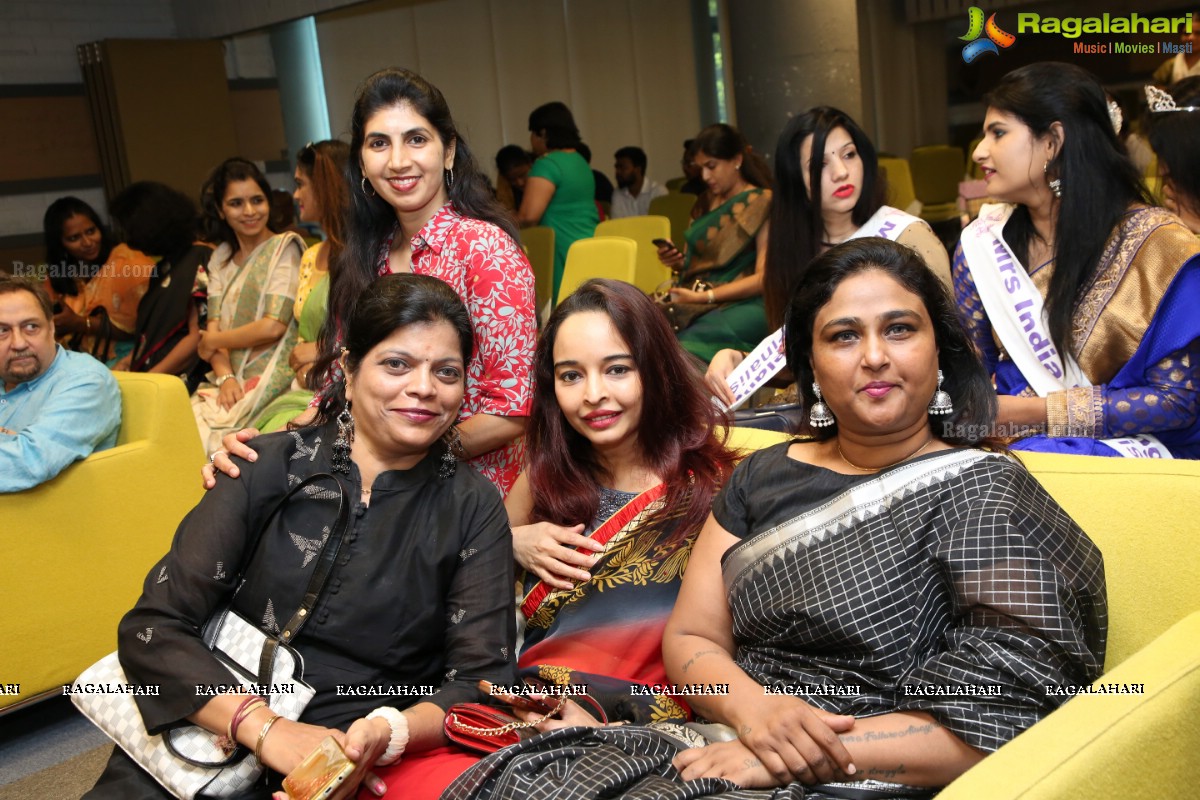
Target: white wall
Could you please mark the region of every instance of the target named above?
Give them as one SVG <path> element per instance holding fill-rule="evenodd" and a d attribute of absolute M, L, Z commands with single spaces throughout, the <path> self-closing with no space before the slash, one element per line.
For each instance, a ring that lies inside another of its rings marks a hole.
<path fill-rule="evenodd" d="M 444 93 L 459 126 L 487 173 L 494 174 L 494 152 L 507 143 L 528 147 L 528 113 L 542 103 L 559 99 L 572 108 L 585 141 L 593 150 L 593 167 L 611 176 L 614 150 L 624 145 L 640 145 L 648 154 L 650 176 L 661 182 L 680 173 L 681 144 L 700 128 L 689 0 L 443 0 L 419 4 L 397 0 L 374 2 L 317 16 L 317 30 L 333 134 L 348 139 L 350 114 L 357 86 L 371 73 L 386 66 L 403 66 L 421 73 Z"/>
<path fill-rule="evenodd" d="M 42 2 L 4 0 L 0 5 L 0 84 L 83 83 L 76 51 L 77 45 L 109 38 L 170 38 L 177 35 L 170 0 L 46 0 Z"/>

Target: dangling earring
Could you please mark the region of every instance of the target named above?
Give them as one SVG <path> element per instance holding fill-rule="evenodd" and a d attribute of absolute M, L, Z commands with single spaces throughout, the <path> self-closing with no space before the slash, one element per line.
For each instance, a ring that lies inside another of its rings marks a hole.
<path fill-rule="evenodd" d="M 928 413 L 931 415 L 949 415 L 954 411 L 951 396 L 942 389 L 944 378 L 943 372 L 940 368 L 938 371 L 938 378 L 937 389 L 928 407 Z"/>
<path fill-rule="evenodd" d="M 827 427 L 834 424 L 835 420 L 827 405 L 823 402 L 820 388 L 818 383 L 814 381 L 812 388 L 817 400 L 810 409 L 809 420 L 811 426 L 819 428 Z"/>
<path fill-rule="evenodd" d="M 368 197 L 373 197 L 377 195 L 372 188 L 368 194 L 367 184 L 365 176 L 360 179 L 360 187 L 364 195 Z"/>
<path fill-rule="evenodd" d="M 1057 199 L 1062 197 L 1062 182 L 1060 178 L 1050 179 L 1048 175 L 1048 160 L 1044 165 L 1043 173 L 1047 176 L 1048 186 Z"/>
<path fill-rule="evenodd" d="M 459 457 L 465 455 L 460 434 L 457 427 L 453 426 L 446 431 L 442 438 L 445 449 L 441 457 L 438 472 L 439 478 L 446 479 L 454 476 Z"/>
<path fill-rule="evenodd" d="M 351 404 L 348 400 L 345 407 L 336 418 L 338 429 L 338 434 L 332 445 L 331 467 L 333 471 L 347 475 L 350 475 L 350 452 L 355 433 L 354 428 L 354 421 L 351 411 Z"/>
<path fill-rule="evenodd" d="M 452 189 L 454 182 L 454 175 L 452 167 L 446 170 L 446 183 L 447 189 Z"/>

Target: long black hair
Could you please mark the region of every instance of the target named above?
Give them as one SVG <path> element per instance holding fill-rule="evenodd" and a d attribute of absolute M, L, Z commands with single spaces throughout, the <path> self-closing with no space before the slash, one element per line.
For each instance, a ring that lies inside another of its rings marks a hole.
<path fill-rule="evenodd" d="M 861 227 L 884 204 L 885 186 L 878 176 L 878 161 L 875 148 L 865 132 L 847 113 L 833 107 L 819 106 L 789 120 L 777 141 L 774 164 L 775 177 L 764 275 L 763 294 L 768 327 L 773 329 L 781 325 L 788 302 L 803 279 L 806 267 L 820 250 L 824 229 L 821 192 L 825 143 L 830 132 L 838 128 L 844 129 L 850 137 L 863 166 L 861 193 L 851 215 L 854 225 Z M 813 136 L 808 177 L 811 192 L 805 188 L 805 169 L 800 157 L 801 145 L 808 136 Z"/>
<path fill-rule="evenodd" d="M 1179 208 L 1200 217 L 1200 146 L 1200 110 L 1153 113 L 1149 114 L 1149 142 L 1156 155 L 1164 182 L 1172 188 Z M 1178 108 L 1200 108 L 1200 75 L 1181 80 L 1168 88 Z"/>
<path fill-rule="evenodd" d="M 49 283 L 57 294 L 74 296 L 78 293 L 77 276 L 89 280 L 96 275 L 107 260 L 116 243 L 111 233 L 101 221 L 99 215 L 88 203 L 74 196 L 65 196 L 53 201 L 44 214 L 43 227 Z M 63 243 L 63 227 L 66 221 L 77 214 L 89 218 L 101 233 L 101 245 L 99 254 L 94 263 L 86 263 L 77 259 L 67 251 Z"/>
<path fill-rule="evenodd" d="M 915 250 L 895 242 L 877 237 L 863 237 L 834 246 L 809 264 L 804 281 L 792 299 L 786 314 L 785 343 L 788 366 L 796 377 L 798 391 L 805 406 L 810 407 L 817 400 L 811 388 L 814 378 L 811 362 L 815 322 L 820 309 L 828 303 L 838 286 L 847 278 L 868 270 L 881 270 L 906 289 L 921 298 L 931 319 L 938 351 L 938 366 L 944 373 L 943 389 L 952 397 L 954 411 L 948 416 L 930 416 L 934 434 L 947 442 L 966 445 L 989 444 L 998 404 L 994 387 L 957 315 L 956 304 L 945 287 Z M 828 427 L 809 429 L 816 439 L 828 439 L 836 433 L 836 423 Z"/>
<path fill-rule="evenodd" d="M 1132 203 L 1152 204 L 1139 173 L 1120 142 L 1109 117 L 1106 93 L 1093 74 L 1073 64 L 1038 62 L 1010 72 L 984 97 L 987 106 L 1017 117 L 1037 137 L 1048 135 L 1055 121 L 1063 125 L 1063 140 L 1055 157 L 1046 164 L 1047 178 L 1062 181 L 1054 238 L 1056 258 L 1045 301 L 1050 333 L 1060 352 L 1071 352 L 1071 324 L 1074 305 L 1094 274 L 1109 236 Z M 1036 233 L 1027 207 L 1018 206 L 1004 227 L 1004 237 L 1021 263 L 1028 265 L 1029 246 Z"/>
<path fill-rule="evenodd" d="M 114 222 L 123 234 L 130 247 L 172 263 L 191 247 L 197 233 L 198 217 L 195 205 L 187 195 L 160 182 L 140 181 L 127 186 L 112 201 L 110 209 Z"/>
<path fill-rule="evenodd" d="M 253 180 L 260 189 L 269 204 L 272 193 L 269 183 L 259 168 L 251 161 L 238 157 L 232 157 L 219 164 L 210 174 L 201 188 L 201 205 L 203 229 L 207 240 L 214 243 L 225 243 L 236 251 L 238 247 L 237 237 L 231 226 L 221 217 L 221 209 L 226 191 L 231 183 L 244 180 Z"/>
<path fill-rule="evenodd" d="M 368 77 L 358 92 L 352 113 L 350 155 L 347 167 L 350 200 L 344 225 L 345 245 L 330 265 L 331 279 L 329 310 L 319 338 L 320 355 L 310 374 L 310 386 L 321 386 L 336 356 L 337 326 L 347 317 L 357 298 L 376 280 L 379 250 L 397 224 L 396 210 L 369 188 L 362 171 L 360 155 L 365 142 L 366 125 L 370 118 L 383 109 L 405 105 L 427 120 L 436 131 L 444 148 L 454 146 L 453 182 L 447 190 L 448 199 L 458 213 L 496 225 L 517 242 L 518 232 L 512 216 L 496 199 L 469 146 L 456 127 L 445 98 L 438 89 L 415 72 L 398 68 L 387 68 Z M 418 231 L 403 231 L 401 235 L 414 236 Z"/>
<path fill-rule="evenodd" d="M 467 309 L 455 291 L 446 283 L 431 276 L 401 273 L 383 276 L 367 287 L 348 315 L 346 324 L 344 364 L 347 376 L 356 373 L 365 357 L 376 345 L 396 332 L 413 325 L 447 322 L 454 328 L 459 340 L 464 367 L 469 364 L 474 348 L 474 334 Z M 321 399 L 314 424 L 319 425 L 334 420 L 345 406 L 345 375 Z"/>

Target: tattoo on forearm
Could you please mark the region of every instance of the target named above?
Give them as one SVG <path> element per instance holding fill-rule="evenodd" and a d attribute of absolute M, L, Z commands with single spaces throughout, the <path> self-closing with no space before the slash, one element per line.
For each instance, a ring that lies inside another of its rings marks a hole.
<path fill-rule="evenodd" d="M 743 762 L 746 768 L 756 768 L 761 766 L 761 761 L 757 759 L 750 758 L 746 758 Z"/>
<path fill-rule="evenodd" d="M 689 659 L 682 666 L 681 671 L 686 674 L 695 661 L 699 659 L 700 657 L 711 654 L 719 654 L 725 652 L 719 649 L 699 650 Z"/>
<path fill-rule="evenodd" d="M 873 767 L 866 770 L 867 777 L 883 780 L 890 780 L 907 773 L 904 764 L 899 764 L 896 768 Z"/>
<path fill-rule="evenodd" d="M 839 736 L 841 741 L 847 743 L 860 743 L 881 741 L 919 735 L 929 735 L 940 727 L 934 723 L 928 723 L 920 726 L 910 725 L 906 730 L 888 731 L 870 731 L 860 735 L 844 734 Z"/>

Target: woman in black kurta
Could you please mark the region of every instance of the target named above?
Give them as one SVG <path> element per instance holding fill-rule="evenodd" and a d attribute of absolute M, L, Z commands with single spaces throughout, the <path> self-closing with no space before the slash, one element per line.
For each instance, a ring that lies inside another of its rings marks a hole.
<path fill-rule="evenodd" d="M 514 602 L 511 587 L 511 536 L 499 493 L 473 470 L 461 468 L 446 476 L 445 445 L 438 439 L 456 415 L 471 339 L 466 313 L 453 291 L 436 279 L 407 275 L 381 279 L 367 297 L 385 310 L 435 301 L 460 312 L 462 326 L 450 332 L 450 355 L 461 336 L 461 357 L 453 364 L 420 347 L 444 321 L 418 319 L 362 346 L 361 327 L 373 317 L 364 298 L 349 324 L 347 360 L 357 429 L 348 476 L 341 480 L 351 512 L 341 550 L 309 622 L 292 644 L 304 657 L 304 678 L 317 692 L 299 720 L 315 744 L 328 728 L 343 730 L 381 705 L 406 710 L 410 751 L 441 745 L 440 715 L 453 703 L 480 699 L 476 684 L 480 679 L 509 684 L 513 679 Z M 240 462 L 241 479 L 222 478 L 181 524 L 169 553 L 150 570 L 141 599 L 119 626 L 119 660 L 132 683 L 161 686 L 160 696 L 137 697 L 146 728 L 152 735 L 190 720 L 216 731 L 233 715 L 202 717 L 213 698 L 197 692 L 197 686 L 231 683 L 230 674 L 203 645 L 197 629 L 232 593 L 252 539 L 277 501 L 304 477 L 330 471 L 338 424 L 330 424 L 258 437 L 256 462 Z M 337 516 L 338 496 L 327 479 L 294 496 L 268 526 L 237 600 L 237 611 L 266 630 L 277 631 L 298 608 L 321 547 Z M 119 751 L 94 792 L 94 797 L 167 797 Z M 286 771 L 308 752 L 271 758 L 270 740 L 308 742 L 281 719 L 263 742 L 267 766 Z M 383 469 L 360 453 L 363 445 L 403 452 L 424 442 L 424 453 L 412 453 L 408 469 Z M 445 420 L 401 421 L 381 437 L 378 420 L 394 423 L 399 406 L 444 411 Z M 252 715 L 243 726 L 254 743 L 264 719 Z M 378 747 L 362 754 L 367 767 L 384 751 Z M 412 379 L 426 363 L 430 374 L 420 381 Z M 384 392 L 368 372 L 381 370 Z M 455 401 L 439 407 L 439 392 Z M 384 397 L 377 409 L 371 393 Z"/>

